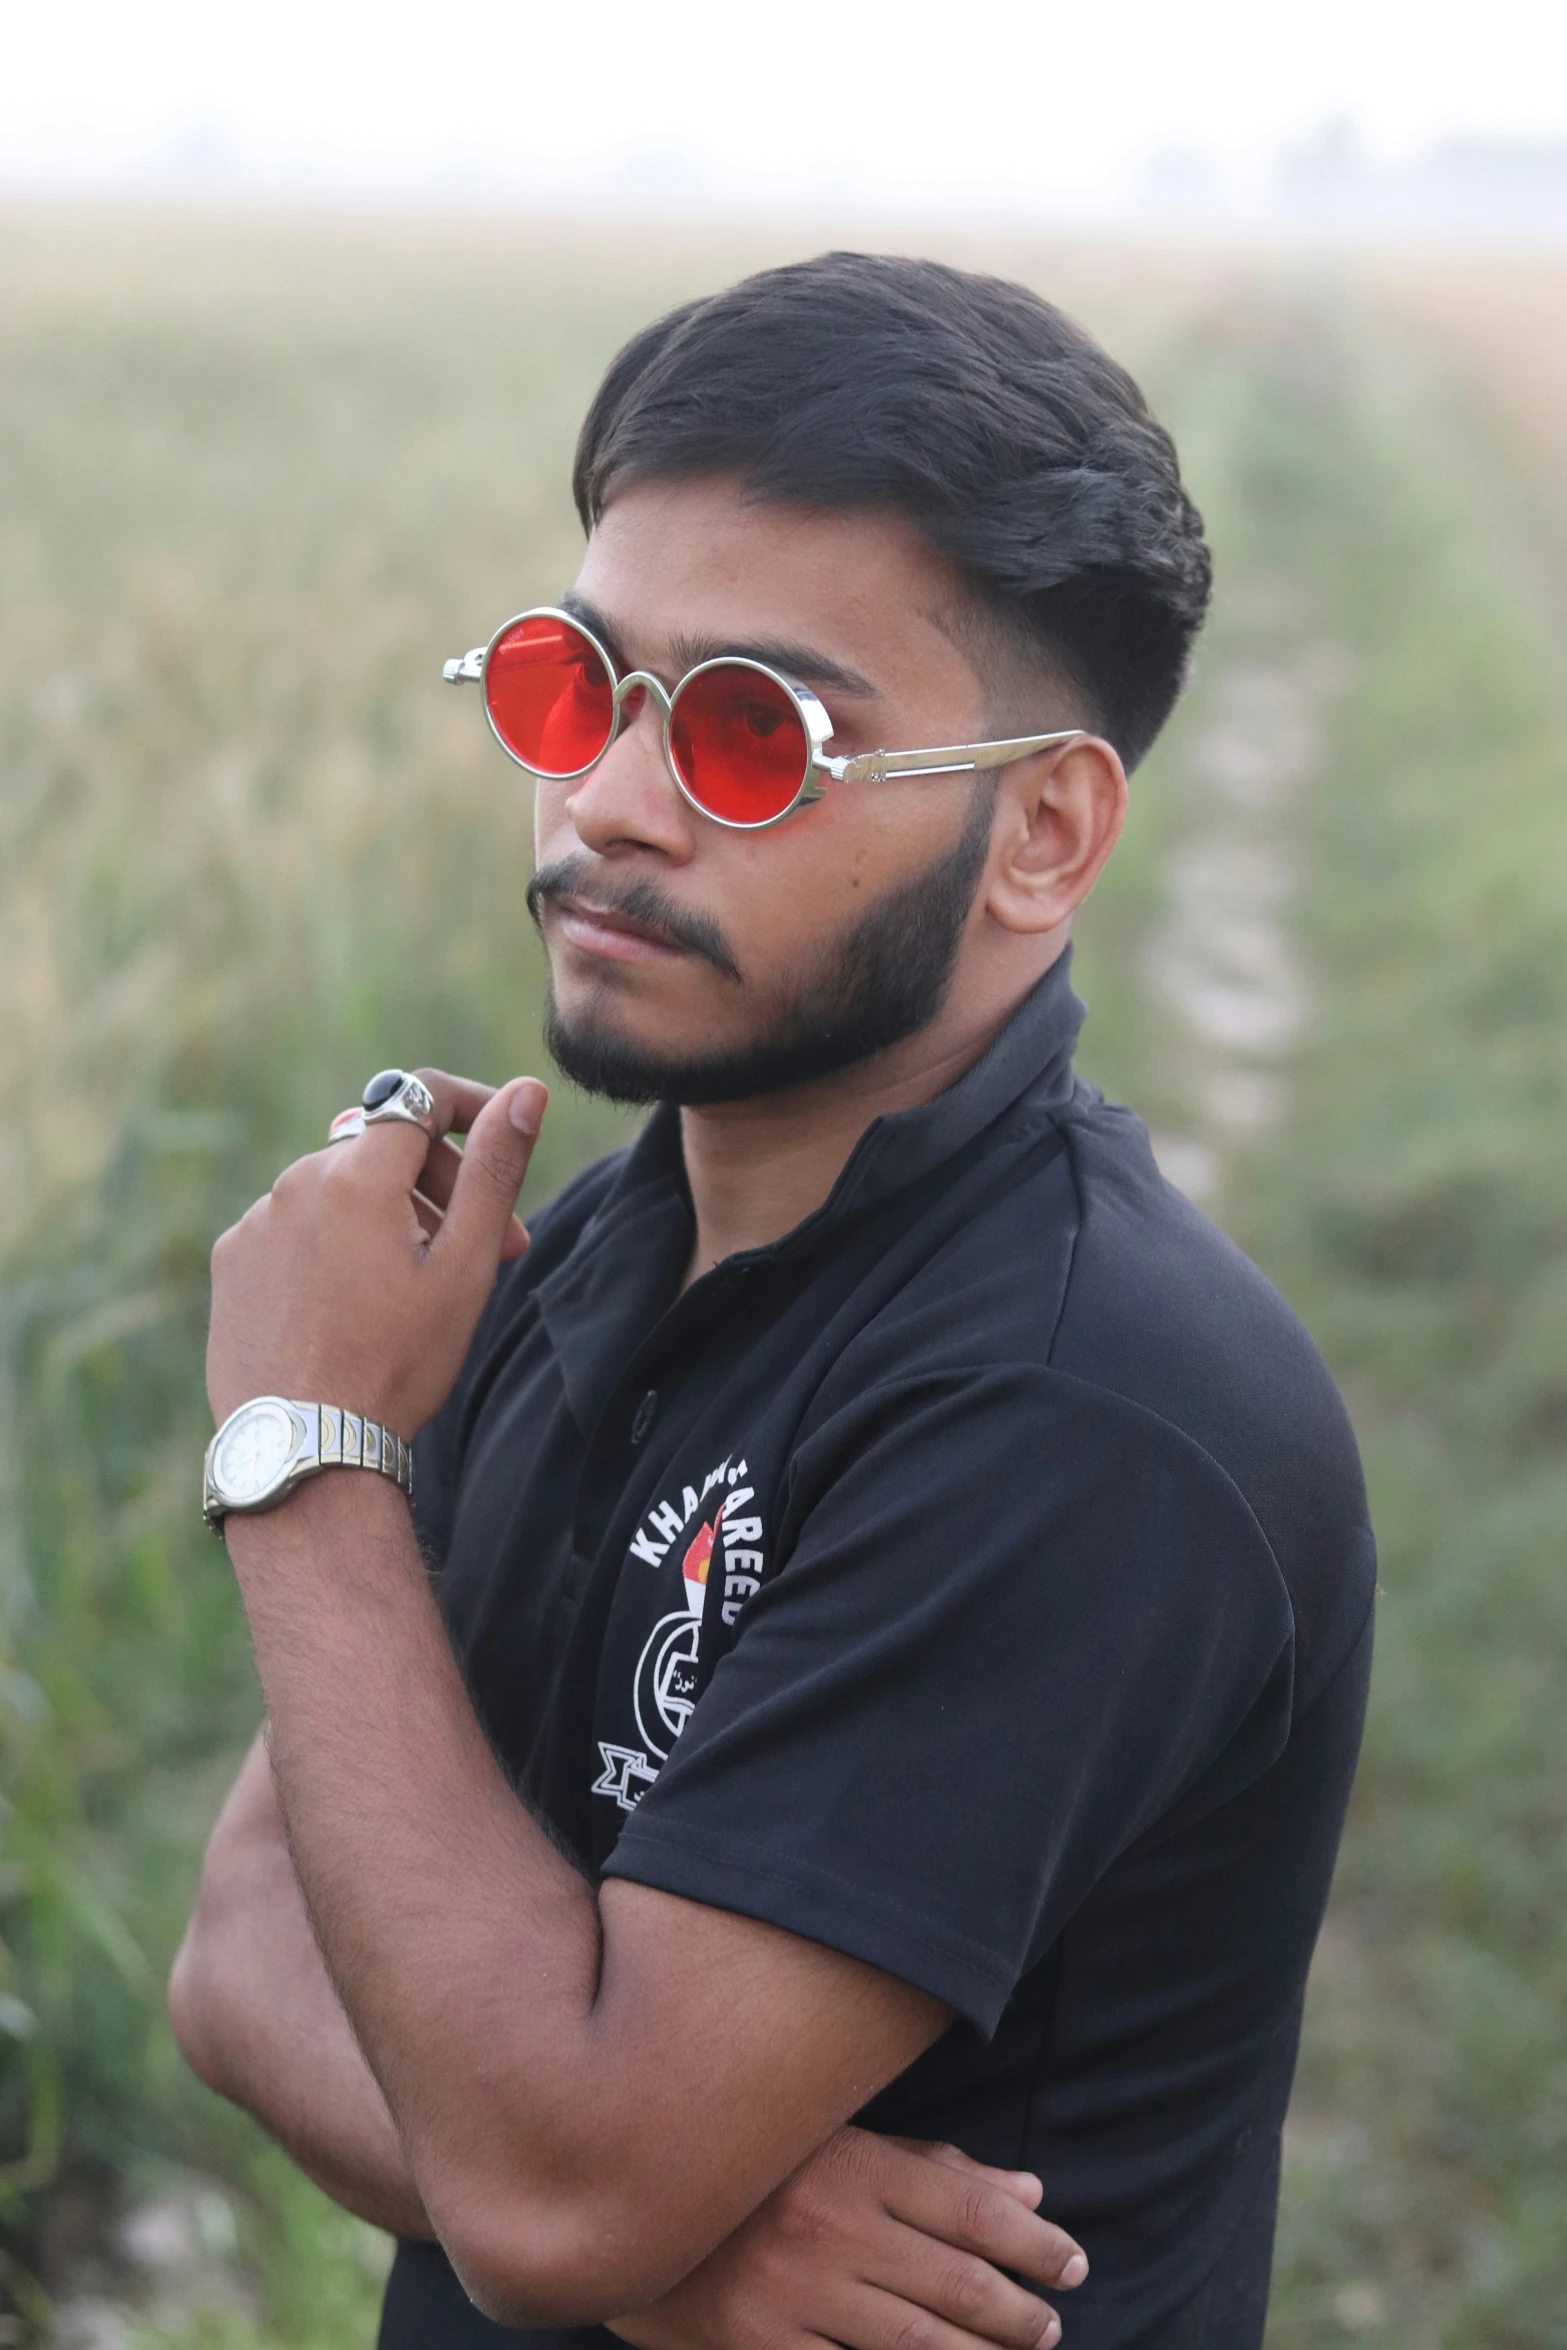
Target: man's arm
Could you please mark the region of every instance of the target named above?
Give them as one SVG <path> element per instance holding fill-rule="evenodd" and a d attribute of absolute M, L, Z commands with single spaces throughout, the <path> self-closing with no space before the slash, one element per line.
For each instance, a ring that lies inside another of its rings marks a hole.
<path fill-rule="evenodd" d="M 527 1814 L 498 1769 L 457 1671 L 401 1496 L 379 1478 L 342 1470 L 314 1480 L 272 1516 L 230 1518 L 227 1529 L 267 1700 L 273 1768 L 307 1908 L 329 1972 L 390 2110 L 431 2223 L 476 2301 L 501 2319 L 579 2325 L 652 2304 L 695 2267 L 843 2122 L 945 2030 L 949 2013 L 937 1999 L 866 1964 L 772 1927 L 624 1882 L 594 1893 Z M 514 1228 L 512 1210 L 542 1114 L 543 1088 L 522 1080 L 479 1107 L 433 1237 L 412 1205 L 431 1150 L 420 1128 L 388 1123 L 295 1165 L 215 1248 L 208 1390 L 219 1419 L 258 1392 L 340 1399 L 404 1432 L 426 1424 L 450 1392 Z M 439 1119 L 453 1124 L 465 1088 L 435 1079 Z"/>
<path fill-rule="evenodd" d="M 230 1517 L 226 1534 L 252 1629 L 287 1835 L 320 1951 L 405 2148 L 421 2204 L 472 2298 L 502 2322 L 579 2326 L 650 2306 L 690 2273 L 854 2114 L 946 2029 L 951 2012 L 930 1993 L 814 1940 L 634 1883 L 614 1879 L 596 1893 L 532 1820 L 499 1770 L 458 1673 L 401 1495 L 380 1478 L 339 1470 L 309 1483 L 274 1515 Z M 439 1185 L 439 1228 L 414 1209 L 415 1186 L 432 1193 L 429 1137 L 409 1124 L 384 1124 L 292 1167 L 214 1250 L 208 1390 L 218 1419 L 258 1393 L 338 1399 L 404 1433 L 427 1424 L 452 1389 L 502 1258 L 523 1240 L 511 1214 L 543 1112 L 543 1088 L 525 1079 L 488 1098 L 431 1072 L 440 1123 L 471 1122 L 467 1147 Z"/>
<path fill-rule="evenodd" d="M 844 2121 L 941 2034 L 948 2016 L 936 2000 L 859 1962 L 766 1925 L 615 1880 L 596 1895 L 527 1814 L 497 1768 L 458 1676 L 401 1499 L 390 1487 L 344 1474 L 317 1481 L 272 1518 L 230 1522 L 230 1543 L 249 1609 L 271 1724 L 271 1757 L 311 1920 L 339 1995 L 398 2127 L 424 2209 L 474 2300 L 502 2322 L 577 2326 L 650 2305 L 693 2269 Z"/>
<path fill-rule="evenodd" d="M 642 2350 L 802 2350 L 826 2338 L 859 2350 L 883 2350 L 922 2331 L 932 2350 L 965 2350 L 974 2342 L 1004 2350 L 1047 2350 L 1060 2331 L 1052 2310 L 1001 2272 L 1008 2269 L 1048 2288 L 1071 2290 L 1087 2269 L 1073 2240 L 1035 2213 L 1039 2182 L 975 2164 L 952 2148 L 908 2144 L 842 2129 L 660 2304 L 615 2321 L 615 2331 Z M 181 2049 L 207 2084 L 252 2112 L 337 2202 L 404 2237 L 431 2233 L 391 2117 L 324 1969 L 298 1886 L 264 1742 L 256 1740 L 212 1832 L 196 1907 L 170 1982 L 170 2008 Z"/>
<path fill-rule="evenodd" d="M 189 2065 L 209 2087 L 255 2115 L 313 2181 L 342 2206 L 391 2233 L 421 2239 L 433 2235 L 394 2122 L 327 1975 L 300 1893 L 264 1739 L 258 1735 L 225 1803 L 209 1843 L 196 1904 L 171 1976 L 168 2006 L 177 2041 Z"/>

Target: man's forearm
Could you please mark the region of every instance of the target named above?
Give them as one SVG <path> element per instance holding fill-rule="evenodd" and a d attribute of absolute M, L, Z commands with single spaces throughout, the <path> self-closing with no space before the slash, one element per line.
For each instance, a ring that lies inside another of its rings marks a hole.
<path fill-rule="evenodd" d="M 513 2098 L 498 2099 L 494 2071 L 545 2014 L 555 2023 L 556 2061 L 540 2067 L 546 2081 L 561 2071 L 560 2054 L 591 2009 L 598 1966 L 598 1914 L 592 1891 L 538 1831 L 499 1776 L 458 1681 L 400 1500 L 343 1477 L 307 1489 L 273 1520 L 229 1525 L 236 1564 L 272 1550 L 288 1562 L 251 1597 L 253 1631 L 272 1718 L 271 1759 L 304 1892 L 301 1929 L 324 1945 L 354 2019 L 344 2034 L 358 2055 L 357 2030 L 387 2081 L 424 2187 L 439 2185 L 443 2150 L 467 2145 L 511 2179 L 524 2212 L 533 2200 L 535 2157 L 552 2119 L 522 2110 L 537 2082 L 513 2074 Z M 295 2115 L 269 2086 L 263 2118 L 301 2160 Z M 497 2011 L 492 1941 L 502 1933 L 516 1954 Z M 527 1896 L 507 1903 L 518 1843 L 537 1869 Z M 229 2061 L 255 2085 L 279 2051 Z M 317 1609 L 332 1621 L 329 1641 L 310 1640 L 304 1626 Z M 283 2052 L 283 2070 L 296 2080 L 306 2049 Z M 452 2215 L 436 2210 L 437 2229 L 452 2250 Z M 269 2033 L 283 2033 L 282 2001 L 272 2006 Z M 346 1689 L 336 1657 L 354 1658 Z"/>
<path fill-rule="evenodd" d="M 207 2085 L 253 2114 L 325 2193 L 355 2214 L 400 2236 L 432 2235 L 394 2122 L 325 1970 L 285 1841 L 265 1751 L 257 1741 L 215 1831 L 196 1907 L 170 1981 L 170 2012 L 181 2051 Z"/>
<path fill-rule="evenodd" d="M 714 2248 L 844 2119 L 936 2037 L 947 2020 L 938 2003 L 856 1961 L 768 1926 L 615 1881 L 596 1894 L 531 1819 L 499 1772 L 459 1677 L 400 1498 L 390 1487 L 345 1476 L 308 1487 L 274 1517 L 231 1522 L 228 1530 L 272 1719 L 272 1761 L 311 1918 L 354 2025 L 384 2086 L 433 2224 L 471 2295 L 503 2323 L 584 2324 L 655 2301 Z M 725 2037 L 710 2036 L 699 1983 L 730 1980 Z M 690 2102 L 696 2072 L 704 2126 L 693 2129 Z"/>
<path fill-rule="evenodd" d="M 936 1996 L 861 1959 L 768 1922 L 617 1878 L 595 1889 L 534 1823 L 497 1764 L 457 1667 L 401 1496 L 383 1480 L 346 1471 L 309 1482 L 275 1513 L 229 1515 L 225 1530 L 248 1616 L 271 1724 L 271 1758 L 309 1917 L 339 1995 L 391 2110 L 434 2229 L 478 2305 L 507 2324 L 583 2325 L 657 2299 L 699 2263 L 836 2129 L 942 2034 L 951 2013 Z M 412 1203 L 431 1153 L 425 1128 L 391 1124 L 295 1163 L 215 1246 L 207 1386 L 218 1421 L 259 1395 L 345 1396 L 389 1428 L 424 1427 L 449 1393 L 514 1233 L 513 1208 L 542 1110 L 541 1087 L 523 1079 L 472 1110 L 439 1229 L 431 1236 Z M 439 1119 L 456 1123 L 463 1089 L 433 1073 Z M 719 2030 L 709 1988 L 725 1984 Z"/>
<path fill-rule="evenodd" d="M 886 2339 L 885 2312 L 899 2306 L 910 2319 L 946 2318 L 998 2350 L 1045 2349 L 1049 2311 L 1004 2276 L 1009 2267 L 1047 2285 L 1077 2281 L 1063 2270 L 1075 2247 L 1029 2209 L 1028 2183 L 970 2165 L 948 2149 L 914 2150 L 845 2129 L 662 2302 L 618 2319 L 611 2330 L 648 2350 L 719 2350 L 762 2329 L 782 2344 L 828 2338 L 872 2350 Z M 335 2202 L 405 2238 L 431 2235 L 400 2141 L 321 1960 L 285 1840 L 265 1748 L 258 1740 L 214 1832 L 197 1907 L 174 1970 L 170 2002 L 182 2048 L 209 2085 L 252 2113 Z M 976 2176 L 996 2190 L 982 2212 L 970 2192 Z"/>
<path fill-rule="evenodd" d="M 331 1997 L 336 2018 L 313 2014 L 297 2001 L 287 2017 L 248 2018 L 244 2031 L 228 2035 L 208 2066 L 196 2064 L 209 2086 L 246 2110 L 273 2136 L 303 2172 L 341 2207 L 396 2236 L 429 2239 L 433 2234 L 391 2117 L 340 2008 L 323 1976 L 324 1997 Z"/>

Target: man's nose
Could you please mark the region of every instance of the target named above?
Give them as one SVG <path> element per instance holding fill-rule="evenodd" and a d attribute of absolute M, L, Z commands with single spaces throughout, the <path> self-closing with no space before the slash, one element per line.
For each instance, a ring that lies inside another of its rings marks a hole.
<path fill-rule="evenodd" d="M 622 703 L 622 727 L 604 757 L 572 789 L 565 802 L 565 812 L 585 847 L 603 856 L 625 848 L 651 849 L 674 861 L 685 861 L 694 847 L 694 817 L 674 781 L 663 748 L 663 714 L 656 699 L 641 684 L 632 684 Z"/>

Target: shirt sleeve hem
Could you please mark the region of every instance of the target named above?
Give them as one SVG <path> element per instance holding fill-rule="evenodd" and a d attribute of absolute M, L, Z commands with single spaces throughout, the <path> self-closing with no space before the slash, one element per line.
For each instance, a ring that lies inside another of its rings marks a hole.
<path fill-rule="evenodd" d="M 768 1866 L 764 1869 L 722 1839 L 684 1831 L 675 1835 L 641 1818 L 626 1830 L 604 1865 L 603 1873 L 756 1919 L 861 1960 L 943 2001 L 989 2039 L 1014 1989 L 1014 1974 L 992 1953 L 890 1903 L 878 1903 L 861 1888 L 851 1891 L 827 1875 Z"/>

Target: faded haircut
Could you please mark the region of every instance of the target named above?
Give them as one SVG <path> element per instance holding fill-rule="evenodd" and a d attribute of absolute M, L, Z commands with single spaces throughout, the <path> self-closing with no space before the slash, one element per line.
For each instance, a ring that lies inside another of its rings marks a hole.
<path fill-rule="evenodd" d="M 762 273 L 670 313 L 632 338 L 613 361 L 583 424 L 572 482 L 583 526 L 590 531 L 615 491 L 634 480 L 733 473 L 760 499 L 823 509 L 881 509 L 904 517 L 955 566 L 974 602 L 979 665 L 1063 682 L 1130 769 L 1148 749 L 1178 698 L 1211 593 L 1211 564 L 1200 517 L 1182 487 L 1174 444 L 1130 376 L 1076 323 L 1026 287 L 923 260 L 839 252 Z"/>

